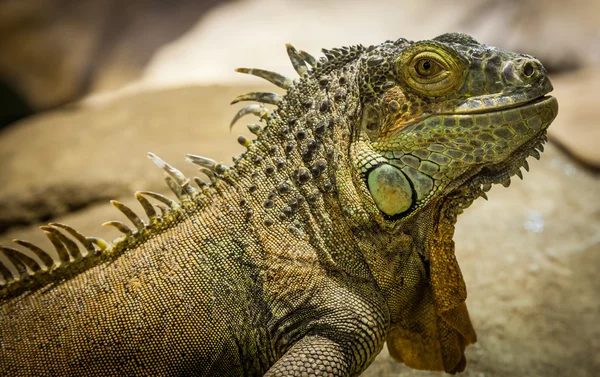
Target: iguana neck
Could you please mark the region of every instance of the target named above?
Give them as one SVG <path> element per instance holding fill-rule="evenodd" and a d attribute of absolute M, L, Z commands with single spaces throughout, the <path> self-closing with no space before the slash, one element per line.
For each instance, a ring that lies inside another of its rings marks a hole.
<path fill-rule="evenodd" d="M 245 206 L 246 216 L 263 237 L 264 252 L 284 259 L 293 257 L 280 249 L 270 237 L 269 228 L 276 228 L 280 238 L 291 237 L 311 243 L 317 251 L 315 261 L 329 270 L 337 270 L 358 277 L 366 278 L 365 272 L 375 280 L 389 301 L 392 315 L 411 299 L 405 292 L 415 293 L 415 286 L 428 281 L 430 242 L 441 234 L 445 241 L 452 242 L 453 226 L 438 233 L 438 224 L 443 206 L 441 201 L 433 202 L 417 216 L 402 222 L 386 222 L 373 202 L 366 187 L 364 179 L 354 166 L 359 135 L 351 133 L 350 125 L 360 120 L 362 110 L 354 99 L 361 95 L 355 73 L 360 62 L 351 62 L 342 68 L 326 72 L 312 71 L 306 74 L 290 88 L 277 109 L 270 113 L 266 126 L 258 139 L 252 142 L 231 171 L 232 178 L 241 197 L 240 206 Z M 418 271 L 419 277 L 406 278 L 405 271 Z M 347 235 L 341 243 L 334 233 Z"/>
<path fill-rule="evenodd" d="M 466 290 L 455 258 L 453 237 L 458 213 L 470 205 L 477 196 L 475 192 L 471 193 L 468 188 L 458 189 L 451 195 L 431 202 L 416 215 L 405 220 L 386 222 L 368 195 L 363 176 L 355 169 L 343 170 L 337 172 L 339 182 L 351 182 L 340 189 L 340 202 L 346 223 L 355 239 L 374 279 L 388 301 L 392 323 L 400 322 L 403 317 L 402 311 L 409 307 L 411 303 L 419 302 L 424 289 L 438 289 L 432 298 L 441 310 L 448 310 L 466 300 Z M 453 292 L 439 294 L 439 288 L 445 285 L 455 288 Z M 346 161 L 342 166 L 352 166 L 351 161 Z M 452 274 L 446 274 L 445 268 L 452 270 Z M 443 302 L 447 297 L 449 302 Z M 348 158 L 352 158 L 352 152 Z"/>
<path fill-rule="evenodd" d="M 228 180 L 233 181 L 246 209 L 247 218 L 263 234 L 268 235 L 273 227 L 277 227 L 278 237 L 307 238 L 325 253 L 318 257 L 321 262 L 349 273 L 362 274 L 358 271 L 350 271 L 347 258 L 329 251 L 337 248 L 331 233 L 347 233 L 348 229 L 343 219 L 345 215 L 342 193 L 347 186 L 352 185 L 348 151 L 351 140 L 350 127 L 359 110 L 357 106 L 358 87 L 355 82 L 356 62 L 342 62 L 339 67 L 322 67 L 306 73 L 289 88 L 277 109 L 271 111 L 266 125 L 257 139 L 248 145 L 248 151 L 241 156 L 231 170 Z M 282 251 L 266 248 L 265 252 Z M 348 240 L 349 248 L 353 244 Z"/>

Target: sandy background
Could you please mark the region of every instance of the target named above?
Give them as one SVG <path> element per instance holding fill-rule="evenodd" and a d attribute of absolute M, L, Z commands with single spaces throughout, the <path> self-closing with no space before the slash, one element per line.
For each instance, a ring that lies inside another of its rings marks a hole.
<path fill-rule="evenodd" d="M 248 91 L 274 89 L 259 80 L 233 73 L 238 66 L 267 68 L 294 76 L 283 46 L 287 41 L 318 56 L 319 48 L 350 44 L 369 44 L 397 38 L 426 39 L 447 31 L 468 31 L 480 41 L 534 54 L 548 66 L 560 106 L 559 115 L 550 129 L 551 140 L 540 162 L 531 159 L 531 170 L 522 181 L 514 179 L 510 188 L 495 187 L 489 194 L 490 202 L 478 201 L 459 218 L 456 237 L 457 253 L 469 292 L 468 303 L 480 341 L 469 349 L 466 376 L 596 376 L 600 368 L 600 209 L 599 199 L 600 137 L 600 76 L 596 67 L 600 59 L 599 6 L 591 2 L 538 1 L 331 1 L 252 0 L 203 2 L 178 0 L 170 3 L 148 0 L 131 0 L 125 8 L 120 1 L 31 1 L 8 0 L 0 4 L 0 115 L 24 109 L 18 116 L 29 116 L 0 130 L 0 244 L 7 246 L 14 237 L 30 240 L 44 246 L 49 246 L 38 226 L 50 221 L 66 222 L 86 234 L 112 239 L 119 234 L 98 224 L 123 217 L 106 202 L 114 198 L 138 208 L 131 193 L 144 189 L 166 192 L 161 173 L 144 155 L 151 150 L 192 177 L 196 170 L 184 161 L 185 153 L 201 154 L 227 163 L 243 149 L 234 140 L 239 133 L 250 136 L 241 123 L 229 134 L 228 124 L 238 108 L 227 105 L 234 96 Z M 441 376 L 437 373 L 413 371 L 393 362 L 384 350 L 365 376 Z"/>

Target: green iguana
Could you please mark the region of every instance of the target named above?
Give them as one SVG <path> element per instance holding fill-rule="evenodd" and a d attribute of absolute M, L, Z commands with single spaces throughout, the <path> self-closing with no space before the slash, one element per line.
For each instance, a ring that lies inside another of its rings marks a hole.
<path fill-rule="evenodd" d="M 286 94 L 250 93 L 237 97 L 234 102 L 251 100 L 261 102 L 243 108 L 234 118 L 256 113 L 267 126 L 249 125 L 257 140 L 237 139 L 248 150 L 228 166 L 200 156 L 187 155 L 211 181 L 191 180 L 153 154 L 148 156 L 166 172 L 166 180 L 178 201 L 150 192 L 135 193 L 149 220 L 143 220 L 124 204 L 112 202 L 135 225 L 133 229 L 120 222 L 109 222 L 125 235 L 111 243 L 85 236 L 65 224 L 53 223 L 42 228 L 57 251 L 50 253 L 28 242 L 15 240 L 23 249 L 1 248 L 8 263 L 1 264 L 0 373 L 7 376 L 49 375 L 356 376 L 365 370 L 386 343 L 393 358 L 413 368 L 461 372 L 466 367 L 464 348 L 477 340 L 465 303 L 466 289 L 454 252 L 453 233 L 457 215 L 498 182 L 506 187 L 531 155 L 538 158 L 548 127 L 558 113 L 557 99 L 546 95 L 553 88 L 541 63 L 531 56 L 484 45 L 463 34 L 452 33 L 416 43 L 401 39 L 370 47 L 356 46 L 326 50 L 319 60 L 288 45 L 287 51 L 299 78 L 293 79 L 261 69 L 237 69 L 267 80 L 286 90 Z"/>

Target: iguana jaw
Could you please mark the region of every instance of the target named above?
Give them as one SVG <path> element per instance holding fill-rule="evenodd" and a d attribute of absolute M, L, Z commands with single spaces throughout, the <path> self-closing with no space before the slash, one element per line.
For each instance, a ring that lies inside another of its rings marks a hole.
<path fill-rule="evenodd" d="M 501 184 L 505 187 L 509 187 L 511 177 L 517 175 L 523 180 L 521 168 L 529 169 L 527 158 L 533 155 L 537 160 L 541 156 L 539 151 L 543 151 L 543 145 L 547 140 L 547 129 L 544 129 L 509 155 L 507 159 L 499 163 L 475 166 L 458 178 L 452 185 L 448 187 L 447 201 L 450 202 L 446 215 L 455 215 L 459 214 L 475 200 L 479 197 L 487 198 L 485 193 L 490 190 L 493 184 Z"/>

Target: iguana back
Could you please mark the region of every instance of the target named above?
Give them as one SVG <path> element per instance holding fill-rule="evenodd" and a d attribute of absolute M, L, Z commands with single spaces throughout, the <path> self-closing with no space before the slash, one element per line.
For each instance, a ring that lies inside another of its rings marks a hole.
<path fill-rule="evenodd" d="M 178 223 L 156 235 L 148 234 L 140 245 L 131 247 L 120 255 L 70 278 L 11 299 L 2 306 L 2 373 L 9 375 L 122 374 L 127 375 L 185 375 L 195 371 L 210 371 L 209 375 L 241 375 L 242 367 L 266 370 L 271 360 L 257 350 L 269 349 L 266 334 L 250 332 L 250 326 L 264 322 L 268 310 L 262 297 L 252 292 L 260 285 L 258 268 L 243 251 L 256 242 L 251 231 L 240 227 L 235 232 L 222 221 L 224 213 L 217 206 Z M 248 350 L 255 359 L 239 360 L 239 347 Z"/>

